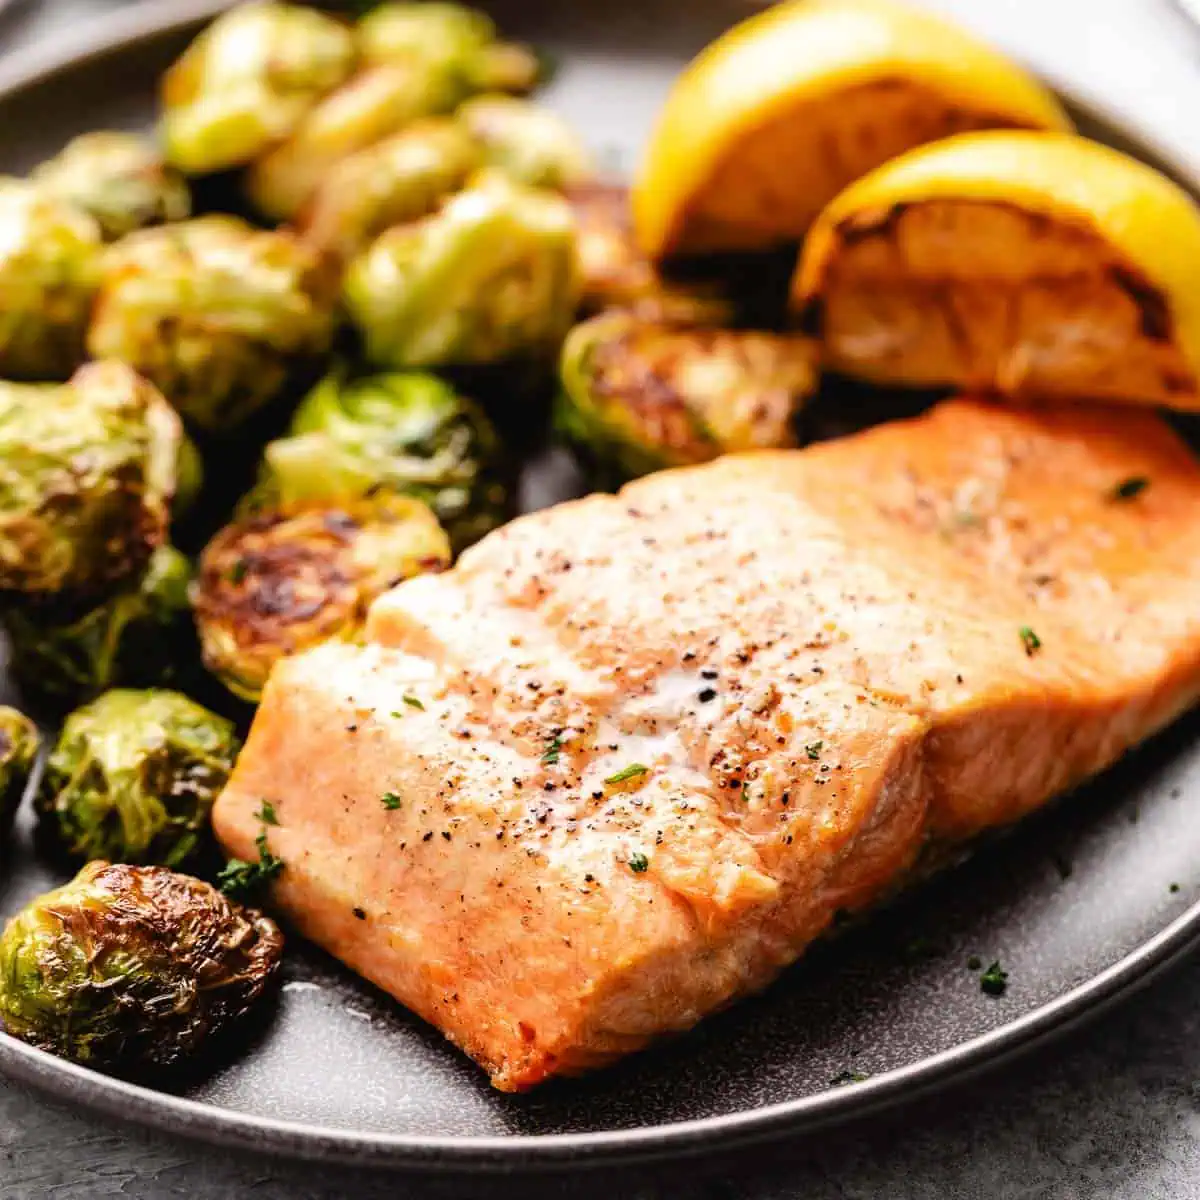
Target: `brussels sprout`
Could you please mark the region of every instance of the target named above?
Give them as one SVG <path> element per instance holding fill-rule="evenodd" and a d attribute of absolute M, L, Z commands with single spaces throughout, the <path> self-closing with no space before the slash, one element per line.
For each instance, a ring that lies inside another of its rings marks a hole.
<path fill-rule="evenodd" d="M 530 92 L 543 80 L 545 61 L 532 47 L 513 42 L 497 41 L 485 47 L 474 59 L 469 70 L 469 78 L 474 90 L 480 92 L 501 92 L 523 94 Z"/>
<path fill-rule="evenodd" d="M 471 186 L 450 198 L 439 212 L 413 224 L 389 229 L 348 266 L 343 295 L 351 316 L 362 332 L 368 357 L 378 365 L 396 367 L 486 363 L 553 352 L 570 322 L 578 300 L 572 216 L 564 200 L 550 193 L 530 189 L 493 172 L 481 174 Z"/>
<path fill-rule="evenodd" d="M 0 376 L 18 379 L 64 380 L 84 358 L 84 335 L 99 277 L 102 240 L 97 222 L 76 206 L 46 194 L 25 181 L 0 178 Z"/>
<path fill-rule="evenodd" d="M 285 383 L 297 361 L 322 353 L 329 345 L 333 327 L 332 286 L 315 253 L 287 233 L 259 231 L 235 217 L 210 216 L 167 227 L 139 231 L 108 249 L 104 277 L 87 340 L 92 355 L 123 359 L 155 383 L 190 423 L 209 431 L 227 431 L 272 399 Z"/>
<path fill-rule="evenodd" d="M 715 284 L 686 285 L 664 279 L 638 249 L 633 236 L 628 189 L 623 185 L 596 181 L 568 185 L 563 191 L 576 220 L 577 248 L 582 293 L 581 309 L 586 316 L 612 308 L 629 309 L 645 319 L 697 324 L 728 324 L 734 317 L 734 307 Z"/>
<path fill-rule="evenodd" d="M 151 686 L 170 682 L 176 675 L 193 634 L 187 590 L 192 572 L 187 558 L 172 547 L 160 545 L 139 578 L 82 615 L 64 616 L 53 609 L 24 606 L 11 607 L 0 618 L 10 638 L 12 672 L 25 693 L 68 704 L 79 704 L 114 686 Z"/>
<path fill-rule="evenodd" d="M 375 143 L 420 118 L 445 112 L 453 106 L 454 98 L 447 93 L 443 76 L 420 62 L 380 65 L 363 71 L 317 104 L 306 116 L 291 137 L 256 161 L 247 174 L 250 198 L 261 212 L 277 220 L 290 220 L 304 207 L 334 165 L 350 154 Z"/>
<path fill-rule="evenodd" d="M 140 228 L 184 220 L 190 215 L 191 201 L 187 183 L 177 171 L 165 165 L 158 152 L 137 135 L 119 132 L 95 132 L 75 138 L 55 157 L 35 169 L 31 179 L 42 192 L 84 210 L 95 219 L 105 240 L 113 241 Z"/>
<path fill-rule="evenodd" d="M 383 491 L 342 503 L 316 502 L 260 511 L 223 528 L 205 549 L 193 593 L 193 605 L 205 665 L 237 696 L 256 702 L 276 660 L 331 639 L 352 640 L 360 634 L 371 601 L 403 579 L 449 565 L 450 553 L 447 537 L 428 508 L 414 499 Z"/>
<path fill-rule="evenodd" d="M 164 76 L 162 138 L 168 162 L 190 174 L 201 174 L 246 164 L 294 131 L 314 102 L 348 78 L 356 64 L 355 36 L 344 24 L 304 6 L 258 2 L 237 6 L 217 19 L 198 37 Z"/>
<path fill-rule="evenodd" d="M 463 103 L 456 115 L 480 144 L 485 162 L 526 185 L 558 189 L 585 180 L 593 171 L 590 157 L 576 134 L 564 120 L 551 110 L 529 101 L 506 95 L 482 95 Z"/>
<path fill-rule="evenodd" d="M 281 959 L 284 938 L 275 923 L 260 913 L 240 907 L 205 882 L 158 866 L 140 867 L 96 862 L 88 863 L 71 882 L 32 901 L 9 922 L 0 940 L 0 1017 L 7 1032 L 42 1049 L 90 1067 L 138 1076 L 175 1066 L 230 1029 L 251 1010 L 275 978 Z"/>
<path fill-rule="evenodd" d="M 6 837 L 16 810 L 22 797 L 36 758 L 40 744 L 40 735 L 34 721 L 10 706 L 0 706 L 0 843 Z"/>
<path fill-rule="evenodd" d="M 480 162 L 476 143 L 461 126 L 449 118 L 428 118 L 333 165 L 300 221 L 301 237 L 308 244 L 346 260 L 359 252 L 388 228 L 426 216 L 462 185 Z"/>
<path fill-rule="evenodd" d="M 476 58 L 496 40 L 496 27 L 490 17 L 478 10 L 457 4 L 428 0 L 415 3 L 396 2 L 380 4 L 358 22 L 358 36 L 362 55 L 368 62 L 387 62 L 422 61 L 435 66 L 460 89 L 457 98 L 464 97 L 472 86 Z"/>
<path fill-rule="evenodd" d="M 121 363 L 105 362 L 83 366 L 66 385 L 0 384 L 0 590 L 43 600 L 53 595 L 65 604 L 82 602 L 137 572 L 165 539 L 182 435 L 179 419 L 153 387 Z"/>
<path fill-rule="evenodd" d="M 414 372 L 392 373 L 352 379 L 335 372 L 322 381 L 301 404 L 294 415 L 290 436 L 270 443 L 265 450 L 264 477 L 256 493 L 260 502 L 289 505 L 301 502 L 352 498 L 382 487 L 415 497 L 429 506 L 445 529 L 456 552 L 475 541 L 507 519 L 508 498 L 500 463 L 500 443 L 485 413 L 437 377 Z"/>
<path fill-rule="evenodd" d="M 761 332 L 681 327 L 642 321 L 632 314 L 616 311 L 597 316 L 573 329 L 564 344 L 561 363 L 562 390 L 556 417 L 561 431 L 601 465 L 629 478 L 669 466 L 706 461 L 727 452 L 794 445 L 793 420 L 800 403 L 815 387 L 814 349 L 807 339 Z"/>
<path fill-rule="evenodd" d="M 129 862 L 180 866 L 202 849 L 211 807 L 230 774 L 239 746 L 232 723 L 174 691 L 113 689 L 69 715 L 49 756 L 35 801 L 44 836 L 73 859 L 113 858 Z"/>

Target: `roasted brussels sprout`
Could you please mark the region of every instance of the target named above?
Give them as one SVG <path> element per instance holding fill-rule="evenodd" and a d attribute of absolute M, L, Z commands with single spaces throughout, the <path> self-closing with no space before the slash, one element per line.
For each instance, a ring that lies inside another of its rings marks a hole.
<path fill-rule="evenodd" d="M 28 182 L 0 177 L 0 377 L 27 380 L 64 380 L 84 358 L 84 336 L 99 276 L 102 241 L 100 230 L 93 218 L 76 206 L 47 194 Z"/>
<path fill-rule="evenodd" d="M 349 77 L 357 59 L 354 34 L 345 24 L 305 6 L 257 1 L 235 7 L 208 26 L 164 76 L 162 138 L 168 162 L 190 174 L 202 174 L 246 164 L 292 133 L 315 101 Z"/>
<path fill-rule="evenodd" d="M 445 529 L 456 552 L 475 541 L 507 519 L 508 498 L 500 463 L 500 443 L 485 413 L 442 380 L 419 372 L 398 372 L 351 379 L 336 371 L 320 383 L 301 404 L 294 415 L 290 436 L 270 443 L 265 452 L 264 477 L 256 495 L 269 504 L 345 499 L 383 488 L 413 496 L 429 506 Z"/>
<path fill-rule="evenodd" d="M 141 575 L 103 602 L 79 615 L 26 605 L 9 607 L 0 617 L 11 643 L 11 670 L 25 693 L 68 705 L 81 703 L 114 686 L 149 686 L 171 683 L 185 662 L 193 635 L 188 593 L 191 571 L 188 559 L 171 546 L 159 546 Z"/>
<path fill-rule="evenodd" d="M 71 882 L 32 901 L 9 922 L 0 940 L 0 1017 L 7 1032 L 42 1049 L 87 1066 L 141 1077 L 182 1063 L 246 1015 L 273 981 L 282 958 L 283 936 L 273 920 L 233 903 L 209 884 L 158 866 L 138 867 L 97 861 L 87 864 Z"/>
<path fill-rule="evenodd" d="M 371 145 L 423 117 L 444 113 L 453 106 L 455 97 L 447 91 L 443 75 L 420 61 L 369 67 L 320 101 L 303 119 L 291 137 L 258 159 L 248 171 L 248 186 L 251 199 L 260 211 L 275 220 L 290 220 L 300 212 L 334 165 L 350 154 Z"/>
<path fill-rule="evenodd" d="M 456 115 L 480 145 L 485 163 L 530 186 L 558 189 L 587 179 L 593 169 L 590 157 L 577 135 L 565 121 L 551 110 L 530 101 L 507 95 L 482 95 L 463 103 Z"/>
<path fill-rule="evenodd" d="M 554 351 L 569 324 L 578 300 L 573 221 L 566 203 L 558 196 L 518 184 L 494 172 L 482 173 L 469 188 L 451 197 L 439 212 L 420 221 L 388 230 L 348 266 L 343 295 L 351 316 L 363 334 L 367 355 L 377 365 L 396 367 L 489 363 L 520 356 L 534 357 Z"/>
<path fill-rule="evenodd" d="M 428 215 L 463 184 L 479 163 L 479 146 L 457 122 L 448 118 L 429 118 L 338 162 L 329 171 L 301 218 L 301 236 L 306 243 L 347 261 L 387 229 Z"/>
<path fill-rule="evenodd" d="M 139 571 L 166 536 L 182 438 L 180 420 L 153 387 L 120 362 L 101 362 L 81 367 L 66 385 L 0 384 L 0 591 L 67 604 L 84 602 Z"/>
<path fill-rule="evenodd" d="M 485 47 L 473 60 L 468 73 L 473 89 L 478 92 L 502 92 L 520 94 L 531 92 L 544 78 L 546 62 L 533 48 L 519 43 L 503 41 L 494 41 Z"/>
<path fill-rule="evenodd" d="M 445 534 L 428 508 L 414 499 L 383 491 L 342 503 L 324 502 L 291 505 L 258 512 L 225 527 L 205 548 L 193 594 L 193 606 L 205 664 L 236 696 L 256 701 L 276 660 L 331 639 L 352 639 L 360 633 L 370 602 L 402 579 L 448 566 L 451 551 Z"/>
<path fill-rule="evenodd" d="M 180 173 L 165 165 L 158 151 L 136 135 L 122 132 L 96 132 L 76 137 L 55 157 L 37 167 L 31 178 L 41 191 L 84 210 L 95 219 L 105 240 L 113 241 L 140 228 L 184 220 L 190 216 L 191 202 L 188 185 Z"/>
<path fill-rule="evenodd" d="M 5 839 L 23 794 L 35 761 L 40 743 L 40 737 L 37 727 L 32 720 L 14 708 L 0 705 L 0 844 Z"/>
<path fill-rule="evenodd" d="M 68 716 L 47 763 L 35 800 L 44 839 L 75 860 L 102 858 L 175 867 L 186 863 L 202 848 L 212 805 L 228 778 L 240 746 L 231 723 L 175 691 L 113 689 Z"/>
<path fill-rule="evenodd" d="M 562 390 L 556 419 L 562 432 L 601 466 L 629 478 L 665 467 L 705 461 L 727 452 L 794 445 L 793 420 L 800 403 L 816 386 L 813 344 L 798 337 L 748 331 L 680 327 L 643 321 L 628 313 L 616 311 L 595 317 L 572 330 L 564 345 L 561 364 Z"/>
<path fill-rule="evenodd" d="M 578 262 L 581 279 L 581 311 L 587 316 L 612 308 L 627 309 L 646 319 L 705 325 L 729 324 L 734 316 L 734 306 L 714 283 L 684 283 L 665 279 L 636 247 L 633 234 L 628 189 L 623 185 L 592 180 L 567 186 L 563 191 L 576 221 Z"/>
<path fill-rule="evenodd" d="M 100 294 L 87 338 L 93 356 L 120 358 L 154 382 L 189 422 L 206 431 L 227 431 L 277 395 L 295 365 L 326 350 L 333 330 L 333 285 L 316 254 L 289 234 L 257 230 L 235 217 L 209 216 L 176 225 L 137 232 L 109 249 Z"/>

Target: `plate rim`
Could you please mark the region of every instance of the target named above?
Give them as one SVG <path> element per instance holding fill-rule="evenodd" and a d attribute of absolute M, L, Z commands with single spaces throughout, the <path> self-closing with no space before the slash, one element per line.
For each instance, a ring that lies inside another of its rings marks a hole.
<path fill-rule="evenodd" d="M 74 1107 L 196 1141 L 291 1158 L 362 1166 L 453 1171 L 546 1171 L 572 1166 L 609 1166 L 676 1156 L 713 1154 L 787 1134 L 801 1134 L 870 1115 L 963 1082 L 1033 1049 L 1096 1017 L 1179 964 L 1200 941 L 1200 900 L 1108 967 L 1024 1015 L 949 1048 L 855 1084 L 724 1115 L 626 1129 L 550 1134 L 435 1135 L 349 1131 L 315 1123 L 275 1119 L 186 1098 L 107 1076 L 56 1057 L 0 1032 L 0 1073 Z M 233 0 L 138 0 L 126 7 L 23 49 L 19 56 L 0 56 L 0 102 L 92 61 L 186 30 L 230 7 Z M 1200 194 L 1200 162 L 1112 103 L 1042 68 L 1034 71 L 1073 108 L 1149 151 L 1194 194 Z"/>

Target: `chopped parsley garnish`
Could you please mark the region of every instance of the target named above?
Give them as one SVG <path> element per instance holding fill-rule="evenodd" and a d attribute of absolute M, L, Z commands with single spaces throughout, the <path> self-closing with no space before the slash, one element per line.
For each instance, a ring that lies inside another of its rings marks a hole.
<path fill-rule="evenodd" d="M 999 961 L 994 961 L 987 968 L 980 977 L 980 987 L 983 992 L 992 996 L 1002 995 L 1007 988 L 1008 972 L 1002 969 Z"/>
<path fill-rule="evenodd" d="M 1144 476 L 1132 476 L 1118 483 L 1109 494 L 1109 498 L 1114 501 L 1123 501 L 1133 499 L 1144 491 L 1150 485 L 1150 480 Z"/>
<path fill-rule="evenodd" d="M 257 862 L 248 862 L 235 858 L 228 861 L 217 876 L 217 885 L 221 891 L 232 899 L 243 902 L 251 900 L 284 869 L 284 862 L 269 851 L 265 830 L 255 839 L 259 857 Z"/>
<path fill-rule="evenodd" d="M 240 558 L 233 563 L 228 572 L 228 578 L 229 582 L 235 585 L 241 584 L 245 579 L 248 569 L 246 561 Z"/>
<path fill-rule="evenodd" d="M 1021 626 L 1018 632 L 1026 655 L 1032 657 L 1042 646 L 1041 640 L 1032 628 L 1028 626 Z"/>
<path fill-rule="evenodd" d="M 401 807 L 402 800 L 401 796 L 397 793 L 393 791 L 386 791 L 381 797 L 381 802 L 384 808 L 388 810 L 395 810 Z"/>
<path fill-rule="evenodd" d="M 278 826 L 279 822 L 275 808 L 272 802 L 264 799 L 261 803 L 261 807 L 257 816 L 265 825 Z"/>
<path fill-rule="evenodd" d="M 648 869 L 649 863 L 648 857 L 643 853 L 639 852 L 635 852 L 628 857 L 627 864 L 632 872 L 637 873 L 643 873 Z"/>
<path fill-rule="evenodd" d="M 402 698 L 404 704 L 417 710 L 424 711 L 425 706 L 419 698 L 410 694 L 405 694 Z"/>
<path fill-rule="evenodd" d="M 546 765 L 554 765 L 559 761 L 560 753 L 563 748 L 563 742 L 560 735 L 556 733 L 551 738 L 547 744 L 546 748 L 541 757 L 541 762 Z"/>
<path fill-rule="evenodd" d="M 603 782 L 607 785 L 615 785 L 630 781 L 648 773 L 649 768 L 639 763 L 632 763 L 605 778 Z"/>
<path fill-rule="evenodd" d="M 805 745 L 805 751 L 808 758 L 815 761 L 819 759 L 824 744 L 822 739 Z"/>
<path fill-rule="evenodd" d="M 859 1071 L 843 1070 L 830 1080 L 830 1086 L 843 1086 L 847 1084 L 864 1082 L 871 1077 L 867 1074 Z"/>

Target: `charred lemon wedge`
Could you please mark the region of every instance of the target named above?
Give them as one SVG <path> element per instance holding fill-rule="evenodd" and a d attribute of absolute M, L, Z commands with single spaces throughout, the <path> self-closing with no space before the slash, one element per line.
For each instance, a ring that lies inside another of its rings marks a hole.
<path fill-rule="evenodd" d="M 968 130 L 990 128 L 1070 129 L 1070 121 L 1053 96 L 1025 72 L 951 23 L 887 0 L 791 0 L 741 23 L 708 47 L 680 76 L 663 109 L 641 165 L 634 192 L 635 226 L 642 249 L 654 258 L 691 253 L 755 249 L 798 240 L 829 201 L 854 179 L 914 146 Z"/>
<path fill-rule="evenodd" d="M 990 132 L 964 135 L 913 151 L 852 185 L 829 206 L 808 238 L 793 284 L 792 303 L 798 324 L 820 337 L 825 366 L 878 383 L 922 387 L 956 386 L 1025 399 L 1091 399 L 1200 408 L 1200 207 L 1178 186 L 1150 167 L 1102 145 L 1068 135 Z"/>

